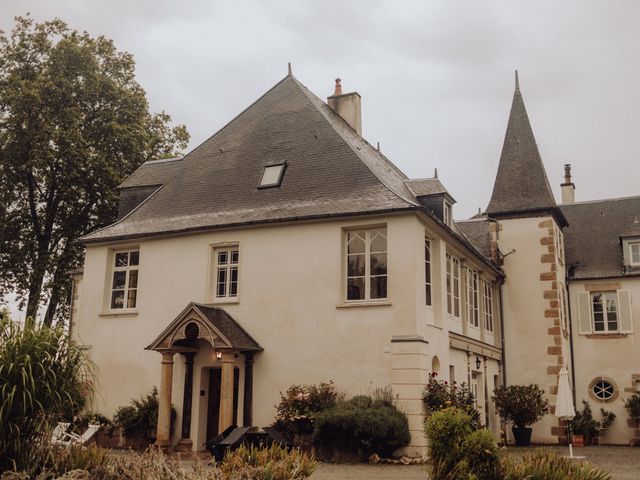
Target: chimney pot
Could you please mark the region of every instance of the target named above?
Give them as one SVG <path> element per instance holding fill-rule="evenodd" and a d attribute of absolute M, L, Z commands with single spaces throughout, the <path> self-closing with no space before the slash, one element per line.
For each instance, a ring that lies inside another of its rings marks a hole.
<path fill-rule="evenodd" d="M 342 95 L 342 89 L 341 80 L 340 78 L 336 78 L 335 81 L 334 95 Z"/>
<path fill-rule="evenodd" d="M 575 203 L 575 185 L 572 181 L 571 168 L 571 164 L 564 164 L 564 183 L 561 184 L 562 198 L 562 204 L 571 204 Z"/>

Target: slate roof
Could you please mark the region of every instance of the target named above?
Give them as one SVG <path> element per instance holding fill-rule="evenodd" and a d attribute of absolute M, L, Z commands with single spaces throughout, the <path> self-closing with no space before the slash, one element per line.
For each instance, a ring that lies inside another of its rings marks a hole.
<path fill-rule="evenodd" d="M 516 71 L 516 84 L 510 113 L 497 173 L 491 198 L 485 213 L 492 215 L 503 213 L 525 212 L 553 208 L 557 206 L 548 180 L 522 97 Z"/>
<path fill-rule="evenodd" d="M 620 277 L 624 276 L 623 265 L 623 255 L 620 238 L 636 233 L 640 237 L 640 230 L 635 222 L 640 216 L 640 197 L 628 197 L 622 198 L 583 202 L 559 206 L 570 224 L 564 230 L 566 263 L 572 277 L 578 279 Z"/>
<path fill-rule="evenodd" d="M 411 179 L 404 182 L 410 190 L 416 197 L 443 194 L 450 195 L 438 178 L 425 178 L 421 179 Z"/>
<path fill-rule="evenodd" d="M 263 349 L 223 308 L 195 303 L 192 305 L 201 312 L 230 342 L 235 349 L 242 351 L 258 351 Z"/>
<path fill-rule="evenodd" d="M 330 216 L 417 209 L 419 205 L 405 183 L 407 177 L 383 155 L 364 140 L 336 113 L 292 76 L 288 75 L 229 123 L 182 159 L 168 162 L 146 162 L 120 186 L 125 187 L 162 183 L 163 187 L 136 209 L 114 224 L 81 238 L 81 244 L 225 226 Z M 280 188 L 256 189 L 266 164 L 286 161 L 286 169 Z"/>
<path fill-rule="evenodd" d="M 483 255 L 488 259 L 491 259 L 490 236 L 489 226 L 491 222 L 486 216 L 481 217 L 474 217 L 468 220 L 462 221 L 457 221 L 456 225 L 462 233 L 476 248 Z"/>

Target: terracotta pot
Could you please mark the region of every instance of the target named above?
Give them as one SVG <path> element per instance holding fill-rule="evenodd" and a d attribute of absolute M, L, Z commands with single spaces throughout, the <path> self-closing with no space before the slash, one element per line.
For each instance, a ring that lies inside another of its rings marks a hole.
<path fill-rule="evenodd" d="M 573 446 L 578 446 L 583 447 L 584 445 L 584 437 L 585 436 L 581 435 L 574 434 L 573 437 L 572 442 Z"/>

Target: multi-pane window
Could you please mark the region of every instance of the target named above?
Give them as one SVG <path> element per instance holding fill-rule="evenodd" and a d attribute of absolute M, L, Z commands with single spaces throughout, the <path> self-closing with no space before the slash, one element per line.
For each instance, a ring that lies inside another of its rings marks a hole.
<path fill-rule="evenodd" d="M 387 298 L 387 235 L 386 228 L 376 228 L 374 229 L 348 231 L 346 236 L 347 264 L 347 281 L 346 288 L 347 300 L 371 300 Z"/>
<path fill-rule="evenodd" d="M 138 249 L 130 251 L 120 251 L 114 252 L 113 259 L 114 259 L 110 301 L 110 309 L 131 309 L 136 307 L 138 281 L 139 253 Z"/>
<path fill-rule="evenodd" d="M 467 275 L 467 312 L 469 324 L 474 327 L 479 327 L 479 281 L 478 272 L 469 268 L 466 269 Z"/>
<path fill-rule="evenodd" d="M 227 247 L 225 248 L 219 248 L 215 249 L 215 258 L 216 264 L 215 269 L 215 296 L 217 299 L 232 298 L 237 298 L 238 294 L 238 278 L 239 256 L 239 251 L 238 247 Z"/>
<path fill-rule="evenodd" d="M 458 259 L 449 254 L 446 255 L 447 264 L 446 276 L 447 296 L 447 312 L 452 315 L 458 318 L 460 317 L 460 264 Z"/>
<path fill-rule="evenodd" d="M 602 292 L 591 292 L 591 300 L 593 319 L 593 327 L 595 332 L 613 332 L 618 331 L 618 308 L 617 293 L 614 291 L 604 291 Z"/>
<path fill-rule="evenodd" d="M 426 305 L 432 305 L 432 291 L 431 268 L 431 241 L 427 238 L 425 238 L 425 293 Z"/>
<path fill-rule="evenodd" d="M 640 265 L 640 242 L 636 243 L 631 243 L 629 244 L 630 254 L 630 264 L 635 266 Z"/>
<path fill-rule="evenodd" d="M 487 332 L 494 332 L 493 315 L 493 290 L 490 282 L 483 280 L 482 285 L 484 321 L 484 327 Z"/>
<path fill-rule="evenodd" d="M 449 226 L 451 226 L 452 222 L 452 205 L 445 201 L 444 203 L 443 218 L 445 224 Z"/>

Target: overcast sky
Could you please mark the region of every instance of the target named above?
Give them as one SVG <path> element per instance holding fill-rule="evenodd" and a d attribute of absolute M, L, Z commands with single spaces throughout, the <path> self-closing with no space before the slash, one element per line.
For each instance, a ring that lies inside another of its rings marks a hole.
<path fill-rule="evenodd" d="M 522 92 L 547 171 L 558 200 L 564 162 L 573 164 L 577 201 L 640 194 L 638 167 L 640 93 L 640 2 L 632 1 L 401 1 L 322 1 L 72 0 L 3 0 L 0 6 L 0 29 L 11 30 L 14 16 L 30 12 L 38 22 L 58 16 L 74 28 L 113 39 L 117 47 L 135 55 L 138 80 L 146 90 L 153 111 L 166 110 L 176 122 L 186 124 L 192 136 L 190 148 L 194 148 L 287 74 L 287 62 L 292 62 L 294 75 L 321 98 L 331 95 L 335 77 L 342 77 L 344 92 L 355 90 L 362 94 L 363 136 L 374 145 L 379 141 L 383 152 L 411 178 L 432 176 L 434 170 L 457 201 L 453 215 L 460 220 L 487 206 L 492 189 L 513 92 L 515 68 L 519 70 Z"/>

